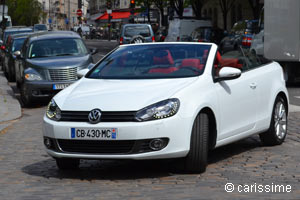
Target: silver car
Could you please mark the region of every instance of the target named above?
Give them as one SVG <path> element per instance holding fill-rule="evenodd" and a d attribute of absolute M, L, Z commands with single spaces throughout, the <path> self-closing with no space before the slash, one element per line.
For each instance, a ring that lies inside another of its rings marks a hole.
<path fill-rule="evenodd" d="M 122 28 L 119 40 L 119 44 L 121 45 L 123 44 L 140 43 L 151 42 L 155 42 L 154 31 L 153 33 L 152 27 L 148 24 L 124 24 Z"/>

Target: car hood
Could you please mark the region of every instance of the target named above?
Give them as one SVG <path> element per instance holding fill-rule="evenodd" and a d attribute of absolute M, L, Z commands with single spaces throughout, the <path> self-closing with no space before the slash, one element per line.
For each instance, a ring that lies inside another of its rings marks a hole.
<path fill-rule="evenodd" d="M 55 100 L 57 104 L 62 110 L 87 111 L 98 108 L 104 111 L 136 111 L 157 102 L 170 98 L 177 92 L 194 82 L 199 77 L 193 77 L 191 78 L 167 79 L 134 80 L 116 80 L 94 79 L 88 79 L 84 78 L 70 86 L 55 96 Z"/>
<path fill-rule="evenodd" d="M 28 64 L 35 68 L 53 68 L 72 67 L 78 67 L 83 66 L 87 67 L 87 65 L 91 62 L 91 58 L 90 55 L 86 55 L 84 56 L 67 56 L 55 57 L 37 58 L 31 59 L 27 59 Z"/>

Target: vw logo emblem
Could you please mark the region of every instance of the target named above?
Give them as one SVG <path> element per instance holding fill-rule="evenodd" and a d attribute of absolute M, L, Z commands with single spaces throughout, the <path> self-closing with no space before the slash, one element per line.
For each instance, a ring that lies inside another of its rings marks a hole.
<path fill-rule="evenodd" d="M 89 122 L 93 124 L 95 124 L 99 122 L 100 122 L 101 118 L 101 113 L 100 109 L 94 109 L 92 110 L 91 110 L 88 116 Z"/>

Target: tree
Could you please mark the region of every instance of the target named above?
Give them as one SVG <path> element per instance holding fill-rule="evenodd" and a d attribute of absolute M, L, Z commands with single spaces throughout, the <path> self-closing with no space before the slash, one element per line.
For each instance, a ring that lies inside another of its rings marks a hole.
<path fill-rule="evenodd" d="M 42 4 L 36 0 L 10 0 L 8 1 L 7 2 L 8 10 L 8 14 L 11 16 L 13 25 L 22 25 L 31 26 L 37 23 L 39 23 L 39 21 L 43 13 L 42 6 Z"/>
<path fill-rule="evenodd" d="M 223 17 L 223 26 L 224 30 L 227 30 L 227 16 L 229 12 L 234 5 L 235 4 L 235 0 L 219 0 L 219 4 L 221 8 Z"/>
<path fill-rule="evenodd" d="M 261 8 L 261 6 L 259 2 L 261 1 L 259 0 L 248 0 L 249 3 L 252 10 L 253 15 L 253 19 L 259 19 L 260 12 Z"/>
<path fill-rule="evenodd" d="M 146 8 L 147 12 L 148 23 L 149 22 L 150 24 L 150 11 L 151 5 L 153 2 L 153 0 L 136 0 L 136 4 L 139 6 Z"/>
<path fill-rule="evenodd" d="M 184 0 L 170 0 L 170 6 L 174 9 L 175 9 L 176 12 L 179 17 L 182 17 L 183 16 L 184 6 Z"/>
<path fill-rule="evenodd" d="M 153 0 L 153 2 L 158 9 L 159 9 L 161 18 L 161 23 L 164 27 L 166 25 L 164 15 L 164 7 L 166 7 L 168 3 L 168 0 Z"/>
<path fill-rule="evenodd" d="M 192 8 L 197 19 L 201 19 L 202 15 L 202 10 L 203 6 L 210 0 L 190 0 L 190 4 L 192 5 Z"/>

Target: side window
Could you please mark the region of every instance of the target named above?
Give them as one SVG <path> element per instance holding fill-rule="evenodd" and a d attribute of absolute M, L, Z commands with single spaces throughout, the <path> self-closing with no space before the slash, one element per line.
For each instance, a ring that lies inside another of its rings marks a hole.
<path fill-rule="evenodd" d="M 27 38 L 24 42 L 24 43 L 21 49 L 21 57 L 25 58 L 26 54 L 26 52 L 28 44 L 28 40 Z"/>
<path fill-rule="evenodd" d="M 249 51 L 247 52 L 246 52 L 245 56 L 247 60 L 248 64 L 248 70 L 249 70 L 259 67 L 261 65 L 260 58 L 259 60 L 255 53 Z"/>
<path fill-rule="evenodd" d="M 215 58 L 214 65 L 214 73 L 212 73 L 216 76 L 218 76 L 218 73 L 222 67 L 231 67 L 240 69 L 242 72 L 248 70 L 248 60 L 249 59 L 245 58 L 244 54 L 241 49 L 238 48 L 237 50 L 228 51 L 222 54 L 218 51 Z"/>

